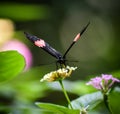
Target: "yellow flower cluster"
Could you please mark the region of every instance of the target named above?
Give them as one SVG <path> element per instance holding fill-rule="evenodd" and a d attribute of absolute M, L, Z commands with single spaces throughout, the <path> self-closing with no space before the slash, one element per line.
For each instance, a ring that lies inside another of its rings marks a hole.
<path fill-rule="evenodd" d="M 64 79 L 65 78 L 70 76 L 72 72 L 73 71 L 77 69 L 77 67 L 73 67 L 67 66 L 68 67 L 57 69 L 59 70 L 53 71 L 45 75 L 44 76 L 40 81 L 41 82 L 46 81 L 50 82 Z"/>

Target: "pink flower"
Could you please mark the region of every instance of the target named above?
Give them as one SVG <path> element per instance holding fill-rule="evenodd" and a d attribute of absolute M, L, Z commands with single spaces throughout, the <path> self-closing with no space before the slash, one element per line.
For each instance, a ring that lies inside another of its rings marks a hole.
<path fill-rule="evenodd" d="M 120 80 L 116 78 L 115 78 L 111 75 L 106 74 L 102 74 L 101 77 L 96 77 L 91 79 L 87 84 L 87 85 L 91 85 L 95 88 L 99 90 L 101 90 L 108 91 L 106 90 L 110 89 L 111 86 L 116 82 L 120 82 Z"/>
<path fill-rule="evenodd" d="M 22 42 L 18 40 L 14 40 L 16 39 L 12 40 L 11 40 L 7 42 L 1 47 L 0 48 L 1 51 L 12 50 L 16 50 L 17 51 L 24 56 L 26 63 L 26 65 L 25 70 L 29 69 L 31 67 L 32 63 L 32 54 L 28 47 Z"/>
<path fill-rule="evenodd" d="M 92 78 L 91 81 L 88 82 L 87 85 L 91 85 L 95 87 L 97 89 L 101 89 L 101 85 L 102 79 L 101 77 L 94 77 L 96 78 Z"/>

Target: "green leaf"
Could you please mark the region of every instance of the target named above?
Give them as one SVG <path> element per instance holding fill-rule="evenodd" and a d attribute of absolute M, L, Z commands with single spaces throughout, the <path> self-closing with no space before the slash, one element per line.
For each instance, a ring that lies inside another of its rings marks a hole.
<path fill-rule="evenodd" d="M 118 87 L 116 87 L 114 91 L 113 91 L 109 94 L 108 99 L 109 105 L 111 109 L 113 114 L 119 114 L 120 112 L 120 107 L 119 109 L 120 104 L 119 100 L 120 96 L 120 88 Z"/>
<path fill-rule="evenodd" d="M 24 57 L 16 51 L 2 51 L 4 52 L 0 52 L 0 83 L 6 81 L 15 77 L 16 76 L 24 69 L 25 63 Z"/>
<path fill-rule="evenodd" d="M 56 114 L 56 113 L 59 114 L 80 114 L 80 111 L 78 110 L 73 110 L 66 107 L 54 104 L 49 103 L 45 103 L 38 102 L 34 103 L 39 107 L 50 111 L 50 112 L 54 112 Z"/>
<path fill-rule="evenodd" d="M 111 73 L 115 78 L 120 78 L 120 70 L 118 70 Z"/>
<path fill-rule="evenodd" d="M 101 92 L 93 92 L 95 93 L 87 94 L 85 95 L 80 97 L 75 100 L 74 99 L 71 103 L 73 108 L 76 109 L 82 110 L 83 108 L 87 108 L 88 110 L 92 109 L 96 106 L 101 102 L 103 101 L 103 97 Z"/>
<path fill-rule="evenodd" d="M 16 3 L 6 2 L 8 3 L 1 3 L 0 6 L 0 13 L 2 17 L 5 17 L 19 21 L 27 21 L 41 19 L 45 19 L 50 17 L 51 11 L 50 13 L 50 8 L 46 5 L 29 4 Z M 20 15 L 17 15 L 18 14 Z"/>

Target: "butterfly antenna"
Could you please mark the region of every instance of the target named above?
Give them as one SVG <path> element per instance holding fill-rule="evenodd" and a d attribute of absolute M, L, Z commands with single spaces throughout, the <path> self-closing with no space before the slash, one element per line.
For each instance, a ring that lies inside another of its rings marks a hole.
<path fill-rule="evenodd" d="M 77 41 L 79 38 L 80 40 L 81 35 L 84 33 L 88 26 L 89 26 L 90 22 L 88 22 L 88 24 L 78 33 L 69 47 L 63 56 L 64 59 L 71 48 Z"/>

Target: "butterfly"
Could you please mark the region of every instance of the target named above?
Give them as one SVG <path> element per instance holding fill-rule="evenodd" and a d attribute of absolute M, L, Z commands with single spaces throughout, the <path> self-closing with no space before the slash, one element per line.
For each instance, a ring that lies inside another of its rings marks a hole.
<path fill-rule="evenodd" d="M 56 63 L 59 63 L 62 69 L 63 65 L 65 68 L 66 64 L 66 56 L 72 47 L 78 40 L 79 38 L 80 40 L 81 35 L 84 33 L 88 26 L 89 26 L 90 22 L 88 22 L 86 26 L 79 32 L 73 40 L 72 42 L 66 51 L 63 55 L 58 51 L 56 50 L 52 47 L 46 42 L 42 39 L 41 39 L 36 36 L 30 34 L 26 32 L 23 33 L 25 34 L 27 39 L 28 39 L 32 42 L 33 42 L 35 46 L 39 47 L 51 55 L 57 59 Z"/>

